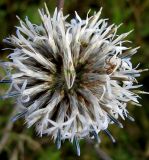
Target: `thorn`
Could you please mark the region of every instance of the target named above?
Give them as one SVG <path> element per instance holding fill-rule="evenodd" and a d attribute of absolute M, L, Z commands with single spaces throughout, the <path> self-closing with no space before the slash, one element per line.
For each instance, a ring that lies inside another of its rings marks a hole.
<path fill-rule="evenodd" d="M 15 115 L 15 116 L 11 118 L 11 121 L 14 122 L 23 117 L 24 117 L 28 110 L 27 109 L 22 112 Z"/>
<path fill-rule="evenodd" d="M 93 135 L 95 140 L 97 143 L 100 143 L 100 141 L 99 137 L 97 133 L 94 129 L 92 125 L 91 127 L 92 131 L 90 132 L 92 137 Z"/>
<path fill-rule="evenodd" d="M 134 122 L 136 120 L 134 118 L 129 115 L 127 115 L 127 116 L 126 119 L 127 117 L 130 121 Z"/>
<path fill-rule="evenodd" d="M 11 83 L 13 81 L 9 80 L 1 80 L 0 83 Z"/>
<path fill-rule="evenodd" d="M 103 130 L 108 137 L 109 137 L 114 144 L 116 141 L 109 131 L 110 130 L 105 129 L 107 130 Z"/>
<path fill-rule="evenodd" d="M 133 117 L 127 114 L 123 113 L 123 114 L 126 118 L 132 122 L 136 121 L 135 120 Z"/>
<path fill-rule="evenodd" d="M 78 156 L 80 156 L 80 148 L 78 140 L 79 139 L 75 136 L 74 135 L 73 144 L 74 146 Z"/>
<path fill-rule="evenodd" d="M 121 123 L 111 115 L 109 113 L 108 116 L 118 127 L 123 128 L 123 127 L 122 123 Z"/>
<path fill-rule="evenodd" d="M 61 131 L 62 130 L 58 129 L 56 141 L 55 141 L 57 149 L 60 149 L 61 147 Z"/>
<path fill-rule="evenodd" d="M 5 99 L 18 96 L 19 95 L 21 94 L 18 92 L 15 93 L 10 93 L 3 96 L 0 96 L 0 99 Z"/>

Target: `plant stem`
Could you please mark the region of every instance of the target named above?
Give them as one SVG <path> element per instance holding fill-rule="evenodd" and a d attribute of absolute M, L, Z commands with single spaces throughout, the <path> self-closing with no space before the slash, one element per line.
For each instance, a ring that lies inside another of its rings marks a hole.
<path fill-rule="evenodd" d="M 98 144 L 95 144 L 92 140 L 87 138 L 86 140 L 87 144 L 88 144 L 93 147 L 94 147 L 95 151 L 98 156 L 96 157 L 99 157 L 100 160 L 111 160 L 113 159 L 102 150 L 99 148 Z"/>
<path fill-rule="evenodd" d="M 5 128 L 4 127 L 4 132 L 1 139 L 0 144 L 0 154 L 7 145 L 8 140 L 9 141 L 10 134 L 13 127 L 13 122 L 10 120 L 9 120 Z M 16 113 L 16 109 L 15 107 L 10 116 L 11 117 L 13 117 Z"/>
<path fill-rule="evenodd" d="M 64 4 L 64 0 L 57 0 L 57 7 L 59 12 L 61 9 L 63 9 Z"/>

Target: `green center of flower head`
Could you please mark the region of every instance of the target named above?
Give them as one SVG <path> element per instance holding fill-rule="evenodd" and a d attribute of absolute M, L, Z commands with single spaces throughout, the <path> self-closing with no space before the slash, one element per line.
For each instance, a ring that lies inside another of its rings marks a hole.
<path fill-rule="evenodd" d="M 75 70 L 71 70 L 68 68 L 69 69 L 64 69 L 63 64 L 63 62 L 61 58 L 59 58 L 56 64 L 56 72 L 57 73 L 53 74 L 53 85 L 50 89 L 54 91 L 55 90 L 60 89 L 58 90 L 62 90 L 66 93 L 64 94 L 71 93 L 72 93 L 82 86 L 84 81 L 83 74 L 84 76 L 85 71 L 88 71 L 85 68 L 85 64 L 81 64 L 81 63 L 76 66 Z M 71 75 L 75 75 L 76 74 L 73 84 L 69 89 L 66 81 L 65 75 L 67 76 Z"/>

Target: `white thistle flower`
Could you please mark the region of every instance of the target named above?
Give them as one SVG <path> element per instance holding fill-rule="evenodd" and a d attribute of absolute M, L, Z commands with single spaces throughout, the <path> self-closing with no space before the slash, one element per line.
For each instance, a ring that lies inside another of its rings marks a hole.
<path fill-rule="evenodd" d="M 5 77 L 0 83 L 11 83 L 9 91 L 2 98 L 16 97 L 17 101 L 20 105 L 21 112 L 14 117 L 12 121 L 24 117 L 29 128 L 34 124 L 40 136 L 44 134 L 51 135 L 59 148 L 61 147 L 61 140 L 69 139 L 76 147 L 78 155 L 80 155 L 79 140 L 88 136 L 99 142 L 98 133 L 103 130 L 114 142 L 115 140 L 107 129 L 109 124 L 114 123 L 121 127 L 123 125 L 117 120 L 120 116 L 123 119 L 128 118 L 134 120 L 129 115 L 126 107 L 128 102 L 132 102 L 139 105 L 138 95 L 132 90 L 141 86 L 133 84 L 137 82 L 136 77 L 140 76 L 141 70 L 132 67 L 131 56 L 136 53 L 138 48 L 131 49 L 123 45 L 127 42 L 125 39 L 130 32 L 119 35 L 116 33 L 119 26 L 113 25 L 108 25 L 107 19 L 100 19 L 101 10 L 90 17 L 87 15 L 86 20 L 82 20 L 77 13 L 75 19 L 72 19 L 70 23 L 66 21 L 67 16 L 64 18 L 62 11 L 55 11 L 52 17 L 45 4 L 45 10 L 39 10 L 40 16 L 42 21 L 41 25 L 32 24 L 26 17 L 25 22 L 19 19 L 21 25 L 17 27 L 16 36 L 13 35 L 3 41 L 13 46 L 12 52 L 9 56 L 10 62 L 0 62 L 7 71 L 9 80 Z"/>

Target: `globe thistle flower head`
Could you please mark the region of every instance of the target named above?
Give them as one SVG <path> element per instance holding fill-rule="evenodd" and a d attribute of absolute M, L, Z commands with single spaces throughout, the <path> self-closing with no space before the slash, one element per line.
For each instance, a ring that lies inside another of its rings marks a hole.
<path fill-rule="evenodd" d="M 127 103 L 132 102 L 139 105 L 138 98 L 140 97 L 132 90 L 141 86 L 139 85 L 133 85 L 137 82 L 136 77 L 139 77 L 142 70 L 132 67 L 131 58 L 137 51 L 138 48 L 129 48 L 124 44 L 127 42 L 126 38 L 130 32 L 118 35 L 117 30 L 121 26 L 109 25 L 107 19 L 100 18 L 101 10 L 90 17 L 88 13 L 85 20 L 82 20 L 76 12 L 75 20 L 67 21 L 67 16 L 63 16 L 62 11 L 55 11 L 52 17 L 45 5 L 45 10 L 38 10 L 42 21 L 41 25 L 32 24 L 26 16 L 25 22 L 19 19 L 21 25 L 16 27 L 16 33 L 3 41 L 12 46 L 12 51 L 8 58 L 11 59 L 7 62 L 1 62 L 2 66 L 9 71 L 6 78 L 2 79 L 0 83 L 10 83 L 10 88 L 7 93 L 3 98 L 15 97 L 20 107 L 20 112 L 11 120 L 15 121 L 23 117 L 28 127 L 35 126 L 37 132 L 40 136 L 45 135 L 52 136 L 59 149 L 62 140 L 69 139 L 74 145 L 79 156 L 80 155 L 79 140 L 86 137 L 92 138 L 99 142 L 98 132 L 104 131 L 111 139 L 114 143 L 115 140 L 108 130 L 109 124 L 114 123 L 122 128 L 122 124 L 118 120 L 118 118 L 126 118 L 133 119 L 127 110 Z"/>

